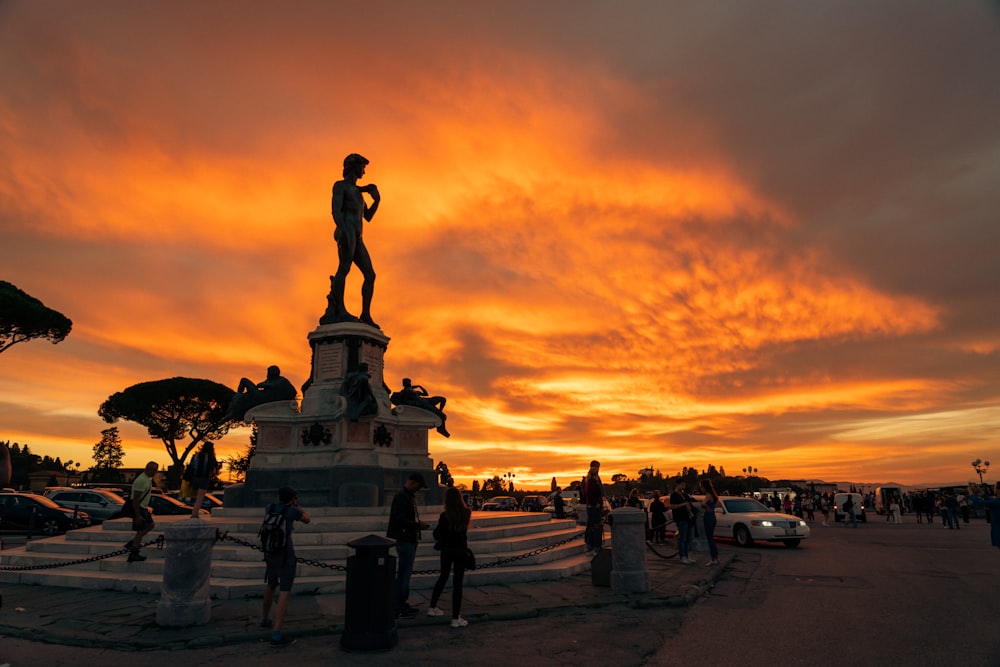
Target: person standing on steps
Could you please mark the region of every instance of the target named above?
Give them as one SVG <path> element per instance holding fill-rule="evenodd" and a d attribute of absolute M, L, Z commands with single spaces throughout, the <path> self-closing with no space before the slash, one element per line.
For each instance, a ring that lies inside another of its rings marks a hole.
<path fill-rule="evenodd" d="M 132 505 L 132 529 L 136 531 L 135 537 L 124 545 L 130 550 L 127 562 L 145 561 L 146 557 L 140 554 L 142 538 L 150 532 L 156 526 L 149 508 L 149 500 L 154 482 L 158 469 L 158 464 L 154 461 L 149 461 L 142 472 L 138 475 L 133 482 L 130 501 Z"/>
<path fill-rule="evenodd" d="M 590 463 L 590 468 L 587 475 L 583 478 L 580 489 L 581 499 L 586 504 L 587 518 L 587 525 L 585 533 L 586 549 L 586 555 L 593 555 L 602 548 L 603 540 L 603 515 L 604 493 L 603 485 L 599 476 L 600 462 L 595 460 Z"/>
<path fill-rule="evenodd" d="M 453 586 L 451 627 L 456 628 L 464 627 L 469 624 L 460 616 L 462 601 L 463 583 L 468 547 L 468 532 L 471 526 L 471 512 L 465 503 L 460 491 L 454 487 L 448 487 L 445 492 L 444 509 L 433 532 L 436 541 L 435 548 L 440 550 L 440 575 L 433 589 L 428 616 L 442 616 L 443 612 L 437 605 L 452 569 L 454 566 L 454 582 Z"/>
<path fill-rule="evenodd" d="M 266 509 L 266 514 L 280 514 L 284 519 L 284 530 L 285 540 L 284 549 L 278 554 L 269 555 L 265 557 L 266 566 L 265 575 L 266 586 L 262 606 L 262 616 L 259 626 L 265 629 L 271 629 L 271 647 L 285 647 L 295 642 L 282 634 L 283 622 L 289 606 L 292 585 L 296 574 L 296 558 L 292 538 L 293 522 L 300 521 L 307 524 L 311 522 L 309 514 L 298 506 L 298 499 L 296 491 L 289 487 L 281 487 L 278 491 L 278 503 L 269 505 Z M 276 590 L 278 597 L 273 620 L 269 617 Z"/>
<path fill-rule="evenodd" d="M 421 473 L 414 473 L 409 476 L 402 489 L 395 496 L 391 505 L 388 528 L 386 534 L 388 538 L 396 540 L 397 560 L 396 592 L 397 604 L 397 616 L 401 618 L 414 618 L 419 610 L 408 603 L 412 573 L 421 530 L 429 528 L 429 524 L 419 520 L 416 501 L 416 493 L 427 486 Z"/>

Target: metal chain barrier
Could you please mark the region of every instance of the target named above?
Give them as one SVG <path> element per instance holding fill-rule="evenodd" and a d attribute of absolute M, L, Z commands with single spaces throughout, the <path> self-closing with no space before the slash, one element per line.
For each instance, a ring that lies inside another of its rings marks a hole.
<path fill-rule="evenodd" d="M 222 532 L 217 529 L 215 538 L 219 541 L 229 541 L 239 545 L 248 547 L 255 550 L 263 553 L 263 549 L 258 545 L 235 537 L 229 536 L 228 531 Z M 330 563 L 326 563 L 310 559 L 297 557 L 295 562 L 318 567 L 347 572 L 346 566 Z"/>
<path fill-rule="evenodd" d="M 76 560 L 45 564 L 14 566 L 0 566 L 0 571 L 25 571 L 49 569 L 64 567 L 98 561 L 127 554 L 131 552 L 131 548 L 126 547 L 109 553 Z M 140 549 L 148 546 L 155 545 L 157 549 L 162 550 L 164 545 L 164 536 L 162 535 L 141 545 Z"/>
<path fill-rule="evenodd" d="M 564 540 L 515 556 L 504 558 L 498 558 L 489 562 L 482 562 L 477 556 L 476 570 L 506 565 L 524 559 L 540 554 L 564 545 L 572 541 L 583 537 L 584 533 L 579 533 Z M 440 569 L 436 570 L 426 570 L 414 571 L 413 574 L 440 574 Z"/>
<path fill-rule="evenodd" d="M 675 551 L 671 554 L 665 555 L 656 550 L 653 545 L 649 540 L 646 540 L 646 546 L 653 554 L 662 559 L 669 559 L 677 557 L 679 552 Z M 671 531 L 667 528 L 672 524 L 676 525 L 674 521 L 670 518 L 664 526 L 664 533 L 669 537 L 676 537 L 677 533 L 676 530 Z"/>

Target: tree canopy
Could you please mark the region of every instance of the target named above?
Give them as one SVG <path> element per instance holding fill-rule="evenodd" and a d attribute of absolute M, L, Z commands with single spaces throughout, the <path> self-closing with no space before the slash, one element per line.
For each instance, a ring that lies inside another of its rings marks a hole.
<path fill-rule="evenodd" d="M 61 342 L 69 333 L 72 327 L 72 321 L 61 313 L 47 307 L 39 300 L 29 295 L 9 282 L 0 281 L 0 352 L 4 351 L 14 344 L 40 338 L 49 340 L 54 344 Z"/>
<path fill-rule="evenodd" d="M 111 424 L 121 419 L 134 422 L 146 427 L 151 438 L 161 440 L 177 469 L 181 469 L 190 452 L 203 441 L 219 439 L 229 431 L 229 422 L 223 421 L 225 411 L 235 392 L 228 387 L 210 380 L 176 377 L 167 379 L 140 383 L 112 395 L 100 407 L 97 414 Z M 179 448 L 178 441 L 188 437 L 192 438 L 183 449 Z"/>

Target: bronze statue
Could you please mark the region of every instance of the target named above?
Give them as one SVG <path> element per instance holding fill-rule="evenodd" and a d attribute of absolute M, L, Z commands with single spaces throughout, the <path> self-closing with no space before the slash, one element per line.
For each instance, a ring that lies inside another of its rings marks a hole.
<path fill-rule="evenodd" d="M 380 328 L 372 319 L 370 311 L 376 277 L 369 254 L 362 237 L 364 221 L 371 221 L 379 206 L 380 196 L 376 186 L 372 184 L 358 186 L 356 181 L 364 175 L 369 160 L 358 154 L 350 154 L 345 158 L 343 168 L 343 179 L 333 184 L 331 210 L 336 227 L 334 235 L 337 244 L 339 264 L 336 274 L 332 276 L 327 310 L 320 320 L 320 325 L 346 321 L 360 321 L 376 328 Z M 360 319 L 347 311 L 344 302 L 346 279 L 353 263 L 357 265 L 364 278 L 361 291 L 362 297 L 362 308 Z M 366 203 L 362 193 L 367 193 L 373 200 L 370 207 Z"/>
<path fill-rule="evenodd" d="M 347 374 L 342 383 L 341 393 L 346 400 L 345 416 L 351 421 L 357 421 L 361 416 L 378 414 L 378 405 L 370 385 L 370 375 L 367 363 L 362 362 L 358 364 L 357 370 Z"/>
<path fill-rule="evenodd" d="M 256 384 L 248 378 L 241 379 L 237 392 L 232 399 L 223 421 L 236 420 L 243 420 L 245 413 L 254 407 L 270 402 L 295 399 L 297 393 L 295 387 L 285 378 L 280 373 L 279 366 L 273 365 L 267 368 L 267 376 L 265 380 Z"/>
<path fill-rule="evenodd" d="M 445 437 L 450 437 L 450 433 L 446 430 L 445 425 L 446 416 L 443 411 L 447 399 L 442 396 L 430 396 L 426 389 L 420 385 L 412 385 L 410 378 L 403 378 L 403 390 L 391 394 L 390 400 L 397 405 L 408 405 L 421 408 L 432 412 L 440 418 L 442 423 L 436 430 Z"/>

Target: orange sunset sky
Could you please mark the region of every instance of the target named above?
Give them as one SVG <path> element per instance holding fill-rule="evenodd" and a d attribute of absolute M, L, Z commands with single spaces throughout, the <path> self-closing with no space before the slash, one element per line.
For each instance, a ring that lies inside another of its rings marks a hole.
<path fill-rule="evenodd" d="M 235 387 L 243 375 L 259 381 L 273 363 L 298 387 L 309 374 L 308 332 L 317 327 L 336 262 L 329 197 L 346 154 L 359 151 L 371 160 L 364 182 L 378 184 L 383 203 L 364 235 L 378 275 L 372 313 L 390 339 L 384 378 L 396 390 L 405 376 L 448 398 L 450 440 L 430 432 L 430 453 L 464 483 L 511 471 L 527 487 L 580 478 L 592 457 L 602 459 L 605 478 L 651 466 L 669 475 L 687 466 L 757 467 L 765 477 L 927 483 L 972 480 L 972 459 L 1000 459 L 1000 223 L 1000 14 L 995 3 L 889 2 L 407 2 L 36 2 L 0 1 L 0 276 L 73 319 L 66 341 L 18 344 L 0 356 L 0 438 L 88 466 L 104 423 L 96 411 L 108 396 L 135 383 L 177 376 L 207 378 Z M 141 426 L 119 421 L 129 467 L 169 457 Z M 240 428 L 218 443 L 223 456 L 244 449 L 250 430 Z M 348 308 L 359 311 L 360 276 L 355 268 L 347 286 Z"/>

